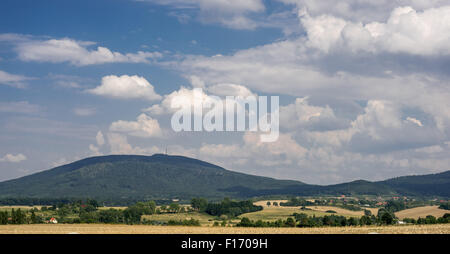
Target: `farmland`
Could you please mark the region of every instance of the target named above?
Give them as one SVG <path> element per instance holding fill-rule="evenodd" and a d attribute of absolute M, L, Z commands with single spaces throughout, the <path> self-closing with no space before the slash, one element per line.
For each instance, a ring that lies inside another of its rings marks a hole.
<path fill-rule="evenodd" d="M 88 234 L 367 234 L 371 233 L 388 234 L 450 234 L 450 224 L 425 225 L 381 226 L 330 227 L 312 228 L 252 228 L 230 227 L 213 227 L 209 226 L 195 227 L 171 226 L 126 225 L 85 224 L 43 224 L 35 225 L 30 224 L 26 225 L 0 225 L 0 234 L 69 234 L 73 233 Z"/>
<path fill-rule="evenodd" d="M 327 234 L 408 233 L 416 234 L 427 233 L 450 233 L 450 225 L 444 214 L 448 211 L 435 206 L 423 206 L 399 211 L 395 213 L 399 219 L 424 217 L 431 215 L 444 218 L 430 218 L 426 221 L 411 222 L 405 219 L 406 224 L 397 225 L 395 221 L 386 222 L 379 214 L 378 208 L 347 206 L 326 201 L 321 204 L 310 200 L 307 206 L 295 206 L 302 200 L 298 200 L 290 206 L 285 205 L 287 200 L 275 200 L 243 201 L 237 202 L 225 199 L 220 203 L 209 203 L 203 199 L 192 199 L 191 205 L 174 203 L 167 205 L 156 206 L 154 202 L 138 203 L 129 207 L 95 207 L 96 202 L 91 200 L 50 207 L 30 206 L 0 206 L 0 213 L 13 216 L 4 225 L 0 225 L 0 233 L 26 234 L 30 233 L 51 234 L 83 233 L 102 234 L 114 233 L 121 234 L 188 234 L 192 233 L 201 234 L 243 234 L 247 233 L 264 234 L 272 233 L 277 234 L 304 234 L 308 233 Z M 58 218 L 59 224 L 48 224 L 50 216 Z M 22 222 L 17 223 L 19 207 L 23 212 Z M 368 216 L 365 210 L 371 211 Z M 15 216 L 13 209 L 17 209 Z"/>
<path fill-rule="evenodd" d="M 346 218 L 352 217 L 356 217 L 358 218 L 364 215 L 364 211 L 353 211 L 333 206 L 309 206 L 305 207 L 309 210 L 301 210 L 299 206 L 279 206 L 267 205 L 267 200 L 262 200 L 254 203 L 255 205 L 262 206 L 264 209 L 261 211 L 251 213 L 247 213 L 240 216 L 240 218 L 245 217 L 249 218 L 251 220 L 255 220 L 274 221 L 280 219 L 285 219 L 288 217 L 293 217 L 292 214 L 295 213 L 303 213 L 309 216 L 320 216 L 331 215 L 326 211 L 335 211 L 335 215 L 345 216 Z M 377 208 L 367 208 L 367 210 L 371 210 L 372 214 L 377 214 Z M 269 202 L 276 202 L 278 203 L 287 202 L 287 200 L 272 200 Z"/>
<path fill-rule="evenodd" d="M 450 211 L 442 209 L 439 209 L 438 206 L 422 206 L 424 207 L 419 207 L 403 210 L 396 213 L 395 214 L 399 219 L 408 218 L 418 219 L 420 217 L 424 218 L 428 215 L 431 215 L 436 217 L 440 217 L 444 215 L 445 213 L 449 213 Z"/>

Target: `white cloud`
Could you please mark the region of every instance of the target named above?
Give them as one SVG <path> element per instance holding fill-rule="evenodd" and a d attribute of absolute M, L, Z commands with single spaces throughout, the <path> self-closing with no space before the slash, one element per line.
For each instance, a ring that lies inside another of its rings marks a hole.
<path fill-rule="evenodd" d="M 450 39 L 448 35 L 450 32 L 450 6 L 424 10 L 423 12 L 418 12 L 411 7 L 400 7 L 393 10 L 390 16 L 385 23 L 375 22 L 363 24 L 353 22 L 327 15 L 312 17 L 307 13 L 301 13 L 301 21 L 307 33 L 308 39 L 307 43 L 310 47 L 317 48 L 325 52 L 332 50 L 340 50 L 344 49 L 353 52 L 363 51 L 373 53 L 389 52 L 390 53 L 402 53 L 425 56 L 434 55 L 438 56 L 450 54 Z"/>
<path fill-rule="evenodd" d="M 364 114 L 359 115 L 356 120 L 352 123 L 352 127 L 358 131 L 366 131 L 371 137 L 375 139 L 380 139 L 378 131 L 384 128 L 394 128 L 399 129 L 402 125 L 400 113 L 398 108 L 393 103 L 386 101 L 374 100 L 369 101 L 365 110 Z"/>
<path fill-rule="evenodd" d="M 259 13 L 264 11 L 265 7 L 262 0 L 242 0 L 238 1 L 222 0 L 142 0 L 140 1 L 170 6 L 178 12 L 171 12 L 170 15 L 178 18 L 182 22 L 187 22 L 189 16 L 187 13 L 183 13 L 184 10 L 197 10 L 199 20 L 205 23 L 215 22 L 230 28 L 239 29 L 253 29 L 257 26 L 256 22 L 249 18 L 247 15 L 253 13 Z"/>
<path fill-rule="evenodd" d="M 224 96 L 222 97 L 229 96 L 239 96 L 243 98 L 245 98 L 248 96 L 256 96 L 256 95 L 252 93 L 249 89 L 244 86 L 235 84 L 229 84 L 221 83 L 223 84 L 218 84 L 212 85 L 207 88 L 208 92 L 218 96 Z"/>
<path fill-rule="evenodd" d="M 0 158 L 0 162 L 6 162 L 17 163 L 26 160 L 27 158 L 26 156 L 20 153 L 16 155 L 10 154 L 6 154 L 4 157 Z"/>
<path fill-rule="evenodd" d="M 34 79 L 26 76 L 13 74 L 0 70 L 0 84 L 6 85 L 18 88 L 24 88 L 25 86 L 25 82 Z"/>
<path fill-rule="evenodd" d="M 164 98 L 160 104 L 156 104 L 144 110 L 144 112 L 148 112 L 150 114 L 155 115 L 159 115 L 172 113 L 177 111 L 177 108 L 172 108 L 172 103 L 179 105 L 189 105 L 194 106 L 201 107 L 201 104 L 208 103 L 213 103 L 217 100 L 204 92 L 206 91 L 202 90 L 199 94 L 199 98 L 195 97 L 194 89 L 184 87 L 180 87 L 180 89 L 175 91 L 169 94 L 164 96 Z"/>
<path fill-rule="evenodd" d="M 156 93 L 153 86 L 144 78 L 136 75 L 132 76 L 124 75 L 120 76 L 110 75 L 102 78 L 101 85 L 95 88 L 87 90 L 89 93 L 113 98 L 124 99 L 135 99 L 158 100 L 162 97 Z"/>
<path fill-rule="evenodd" d="M 154 146 L 146 148 L 134 147 L 128 143 L 127 137 L 124 135 L 117 133 L 113 133 L 111 132 L 107 134 L 107 137 L 110 148 L 110 152 L 113 154 L 132 154 L 151 155 L 155 153 L 161 153 L 162 151 L 158 147 Z"/>
<path fill-rule="evenodd" d="M 327 105 L 325 107 L 309 105 L 308 96 L 303 98 L 296 98 L 295 102 L 291 104 L 284 106 L 280 106 L 280 123 L 282 128 L 293 130 L 293 129 L 313 127 L 315 124 L 317 128 L 321 123 L 331 125 L 335 125 L 335 128 L 339 128 L 341 127 L 337 120 L 333 110 Z"/>
<path fill-rule="evenodd" d="M 406 120 L 415 124 L 421 127 L 423 127 L 423 125 L 421 121 L 415 118 L 411 117 L 407 117 Z"/>
<path fill-rule="evenodd" d="M 102 154 L 99 149 L 100 149 L 100 148 L 92 144 L 90 144 L 89 147 L 89 149 L 91 153 L 91 155 L 95 156 L 99 156 L 102 155 Z"/>
<path fill-rule="evenodd" d="M 449 4 L 447 0 L 399 0 L 395 1 L 389 0 L 379 0 L 375 1 L 369 0 L 348 0 L 344 1 L 338 0 L 277 0 L 286 4 L 293 4 L 299 9 L 305 9 L 313 15 L 317 16 L 325 14 L 354 21 L 361 22 L 383 21 L 387 18 L 393 9 L 399 6 L 410 6 L 417 10 L 422 10 L 444 6 Z"/>
<path fill-rule="evenodd" d="M 142 114 L 137 117 L 137 121 L 125 121 L 121 120 L 114 122 L 110 125 L 110 131 L 126 133 L 129 135 L 133 136 L 146 138 L 153 137 L 162 137 L 162 131 L 159 124 L 157 120 L 150 117 L 145 114 Z"/>
<path fill-rule="evenodd" d="M 96 137 L 96 141 L 98 146 L 103 146 L 105 143 L 105 141 L 103 133 L 100 131 L 98 131 Z"/>
<path fill-rule="evenodd" d="M 83 41 L 78 41 L 67 38 L 62 39 L 36 40 L 21 41 L 17 43 L 16 50 L 20 60 L 27 61 L 46 62 L 57 63 L 68 62 L 77 66 L 83 66 L 95 64 L 114 63 L 148 63 L 150 60 L 161 57 L 161 53 L 157 52 L 147 52 L 139 51 L 136 53 L 131 53 L 123 54 L 118 52 L 114 52 L 107 48 L 99 46 L 94 50 L 89 49 L 88 47 L 94 45 L 95 43 Z"/>
<path fill-rule="evenodd" d="M 89 145 L 89 149 L 91 153 L 91 155 L 95 156 L 99 156 L 103 154 L 100 152 L 100 148 L 105 144 L 105 140 L 102 132 L 100 131 L 98 131 L 96 137 L 96 141 L 97 145 L 91 144 Z"/>

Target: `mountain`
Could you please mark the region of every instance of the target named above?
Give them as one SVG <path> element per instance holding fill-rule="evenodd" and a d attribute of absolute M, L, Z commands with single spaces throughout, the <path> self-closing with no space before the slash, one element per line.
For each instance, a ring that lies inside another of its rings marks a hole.
<path fill-rule="evenodd" d="M 257 196 L 274 195 L 297 195 L 301 196 L 350 194 L 427 196 L 450 197 L 450 171 L 429 175 L 400 177 L 377 182 L 372 182 L 361 180 L 340 184 L 324 186 L 306 184 L 298 181 L 282 180 L 234 172 L 206 162 L 186 157 L 157 154 L 152 156 L 120 155 L 93 157 L 20 178 L 0 183 L 0 198 L 16 198 L 20 197 L 35 198 L 92 198 L 103 200 L 171 199 L 169 198 L 189 199 L 193 197 L 204 197 L 214 199 L 225 197 L 246 198 Z"/>
<path fill-rule="evenodd" d="M 237 186 L 247 186 L 253 190 L 264 189 L 281 189 L 304 184 L 296 181 L 278 180 L 266 177 L 255 176 L 234 172 L 206 162 L 181 156 L 170 156 L 157 154 L 152 156 L 118 155 L 95 157 L 89 158 L 24 177 L 0 183 L 0 198 L 11 197 L 33 197 L 40 198 L 63 197 L 89 197 L 101 199 L 178 198 L 182 199 L 197 196 L 212 198 L 230 196 L 235 196 L 226 190 Z"/>

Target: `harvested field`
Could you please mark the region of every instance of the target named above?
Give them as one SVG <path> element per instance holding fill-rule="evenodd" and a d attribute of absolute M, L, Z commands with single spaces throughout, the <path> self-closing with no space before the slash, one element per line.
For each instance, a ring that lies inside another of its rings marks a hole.
<path fill-rule="evenodd" d="M 315 211 L 320 211 L 324 212 L 328 210 L 331 210 L 336 211 L 336 215 L 340 215 L 348 217 L 360 217 L 364 215 L 364 211 L 354 211 L 338 207 L 330 206 L 307 206 L 307 208 L 309 208 Z M 369 210 L 375 215 L 377 214 L 378 210 L 377 208 L 362 208 Z"/>
<path fill-rule="evenodd" d="M 11 211 L 13 209 L 29 210 L 34 208 L 41 209 L 42 206 L 0 206 L 0 211 L 6 211 L 4 210 Z"/>
<path fill-rule="evenodd" d="M 0 234 L 67 234 L 71 233 L 90 234 L 366 234 L 370 233 L 391 234 L 450 234 L 450 224 L 430 225 L 413 225 L 352 227 L 344 227 L 304 228 L 250 228 L 228 227 L 193 227 L 171 226 L 123 225 L 87 224 L 58 224 L 54 225 L 48 224 L 41 224 L 39 225 L 0 225 Z"/>
<path fill-rule="evenodd" d="M 252 220 L 266 220 L 271 221 L 281 219 L 285 219 L 290 216 L 294 213 L 304 213 L 310 216 L 321 216 L 330 215 L 330 213 L 326 213 L 326 211 L 331 210 L 336 211 L 335 215 L 339 215 L 347 217 L 360 217 L 364 215 L 364 211 L 353 211 L 338 207 L 332 206 L 308 206 L 306 207 L 312 210 L 301 210 L 299 206 L 292 207 L 280 206 L 267 206 L 267 200 L 264 200 L 253 203 L 257 205 L 263 206 L 263 210 L 261 211 L 251 213 L 247 213 L 238 217 L 246 217 Z M 377 208 L 364 208 L 369 210 L 376 215 L 378 210 Z M 279 203 L 281 202 L 285 202 L 288 200 L 270 200 L 271 203 L 275 201 Z"/>
<path fill-rule="evenodd" d="M 438 206 L 426 206 L 422 207 L 419 207 L 403 210 L 396 213 L 395 214 L 397 217 L 401 219 L 406 218 L 412 218 L 416 219 L 420 217 L 424 218 L 428 215 L 431 215 L 436 217 L 441 217 L 446 213 L 450 213 L 450 211 L 449 210 L 439 209 Z"/>
<path fill-rule="evenodd" d="M 211 225 L 214 223 L 213 218 L 214 220 L 214 216 L 213 216 L 206 214 L 196 212 L 192 212 L 190 213 L 166 213 L 162 214 L 144 215 L 143 214 L 142 219 L 144 219 L 152 221 L 161 221 L 166 222 L 170 220 L 188 220 L 192 219 L 199 220 L 199 221 L 202 226 L 207 225 Z"/>

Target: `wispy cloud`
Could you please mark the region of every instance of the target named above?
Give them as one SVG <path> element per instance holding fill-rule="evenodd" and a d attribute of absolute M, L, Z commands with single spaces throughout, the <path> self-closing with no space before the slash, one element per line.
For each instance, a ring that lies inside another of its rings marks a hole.
<path fill-rule="evenodd" d="M 0 84 L 6 85 L 18 88 L 22 88 L 26 87 L 26 82 L 30 80 L 34 79 L 34 78 L 21 75 L 13 74 L 0 70 Z"/>

